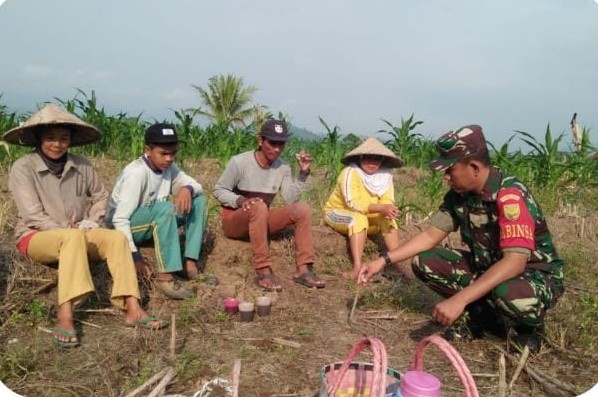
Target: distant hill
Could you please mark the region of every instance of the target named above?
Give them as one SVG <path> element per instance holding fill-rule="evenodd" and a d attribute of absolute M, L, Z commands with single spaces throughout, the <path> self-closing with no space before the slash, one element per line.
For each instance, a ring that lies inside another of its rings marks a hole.
<path fill-rule="evenodd" d="M 292 135 L 302 139 L 310 141 L 319 140 L 323 138 L 323 136 L 315 133 L 303 128 L 295 126 L 296 125 L 290 124 L 289 125 L 289 130 Z"/>

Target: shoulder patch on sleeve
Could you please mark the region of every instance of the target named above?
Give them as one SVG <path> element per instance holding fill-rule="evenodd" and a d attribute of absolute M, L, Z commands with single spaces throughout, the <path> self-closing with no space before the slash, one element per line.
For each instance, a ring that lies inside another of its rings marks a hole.
<path fill-rule="evenodd" d="M 502 203 L 509 201 L 518 201 L 521 199 L 520 195 L 509 193 L 510 194 L 500 195 L 499 193 L 499 201 Z"/>
<path fill-rule="evenodd" d="M 535 250 L 535 221 L 528 208 L 520 190 L 515 187 L 509 187 L 500 190 L 497 197 L 498 211 L 498 222 L 500 230 L 500 244 L 502 249 L 514 247 Z"/>
<path fill-rule="evenodd" d="M 509 220 L 514 221 L 518 219 L 519 219 L 520 213 L 521 215 L 520 203 L 515 203 L 513 204 L 505 204 L 503 208 L 505 217 Z"/>

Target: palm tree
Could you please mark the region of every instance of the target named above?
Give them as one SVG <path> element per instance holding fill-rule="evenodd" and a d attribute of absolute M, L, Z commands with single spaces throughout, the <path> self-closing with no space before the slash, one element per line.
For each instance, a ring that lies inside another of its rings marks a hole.
<path fill-rule="evenodd" d="M 255 107 L 251 104 L 252 96 L 258 89 L 253 86 L 244 86 L 242 78 L 230 74 L 225 76 L 221 75 L 211 77 L 208 82 L 207 89 L 195 85 L 191 85 L 199 94 L 205 108 L 192 109 L 193 113 L 207 117 L 216 125 L 226 130 L 233 124 L 245 126 L 245 120 L 251 117 L 255 111 Z"/>

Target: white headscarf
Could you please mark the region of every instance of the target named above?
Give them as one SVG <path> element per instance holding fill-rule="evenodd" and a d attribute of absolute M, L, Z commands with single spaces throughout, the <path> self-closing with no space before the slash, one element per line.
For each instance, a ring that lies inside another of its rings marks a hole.
<path fill-rule="evenodd" d="M 392 174 L 388 168 L 380 168 L 377 172 L 373 174 L 369 174 L 363 171 L 360 166 L 354 163 L 351 163 L 350 166 L 356 170 L 357 170 L 364 185 L 367 190 L 371 193 L 379 197 L 380 197 L 391 187 L 392 183 Z"/>

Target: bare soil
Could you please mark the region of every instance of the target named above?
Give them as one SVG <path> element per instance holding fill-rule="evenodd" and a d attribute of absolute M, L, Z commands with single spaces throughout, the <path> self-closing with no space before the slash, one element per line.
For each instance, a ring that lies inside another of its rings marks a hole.
<path fill-rule="evenodd" d="M 408 370 L 418 343 L 423 337 L 442 329 L 429 321 L 429 313 L 438 298 L 417 281 L 409 282 L 380 278 L 377 283 L 357 290 L 353 282 L 343 279 L 341 273 L 350 267 L 345 239 L 322 224 L 320 204 L 314 199 L 314 238 L 317 255 L 316 269 L 328 284 L 323 290 L 308 289 L 292 282 L 294 246 L 291 234 L 277 236 L 271 243 L 275 271 L 282 281 L 283 292 L 267 294 L 273 298 L 272 315 L 246 323 L 223 312 L 222 299 L 231 296 L 250 301 L 264 294 L 254 283 L 248 242 L 230 240 L 222 236 L 215 203 L 211 202 L 212 209 L 208 237 L 201 257 L 207 272 L 220 278 L 219 286 L 210 286 L 197 282 L 190 283 L 197 289 L 196 298 L 184 301 L 169 301 L 149 287 L 144 289 L 147 311 L 175 322 L 174 349 L 171 343 L 173 328 L 155 332 L 124 327 L 122 313 L 110 309 L 107 292 L 110 280 L 102 263 L 94 265 L 93 271 L 98 293 L 77 309 L 77 316 L 82 346 L 72 349 L 61 349 L 55 346 L 48 335 L 39 329 L 52 327 L 56 292 L 54 286 L 37 294 L 36 289 L 57 277 L 54 270 L 29 262 L 15 253 L 12 240 L 15 211 L 8 194 L 6 173 L 0 175 L 0 192 L 4 218 L 0 249 L 0 328 L 1 380 L 16 393 L 29 396 L 124 396 L 167 365 L 176 368 L 177 375 L 167 388 L 167 394 L 193 395 L 205 382 L 218 377 L 228 378 L 236 359 L 242 360 L 239 396 L 314 396 L 320 389 L 320 370 L 326 364 L 344 360 L 353 344 L 363 335 L 375 336 L 384 342 L 389 355 L 389 366 L 400 371 Z M 530 358 L 529 363 L 544 375 L 568 384 L 578 393 L 588 390 L 598 379 L 596 345 L 592 349 L 576 344 L 573 330 L 568 328 L 567 319 L 576 314 L 565 312 L 582 294 L 575 286 L 584 286 L 583 280 L 568 280 L 571 287 L 548 317 L 547 340 L 540 353 Z M 482 396 L 498 396 L 500 349 L 513 353 L 504 340 L 489 338 L 453 344 L 470 368 Z M 597 218 L 595 214 L 582 221 L 579 217 L 550 218 L 550 225 L 559 249 L 583 248 L 597 258 Z M 426 349 L 425 369 L 442 379 L 445 396 L 461 396 L 463 392 L 456 374 L 445 357 L 434 347 Z M 550 396 L 558 393 L 524 373 L 514 384 L 511 396 Z M 218 176 L 219 168 L 216 162 L 204 160 L 186 164 L 186 169 L 209 190 Z M 96 163 L 108 187 L 113 183 L 120 165 L 111 160 L 95 159 Z M 356 292 L 360 297 L 353 322 L 347 321 Z M 417 232 L 419 226 L 412 224 L 403 229 L 405 238 Z M 507 360 L 507 382 L 511 379 L 516 364 Z M 370 241 L 367 254 L 374 256 L 378 247 Z M 151 261 L 152 249 L 147 248 L 143 252 Z M 587 268 L 597 270 L 595 262 Z M 458 236 L 450 237 L 458 245 Z M 35 311 L 43 303 L 41 314 Z"/>

